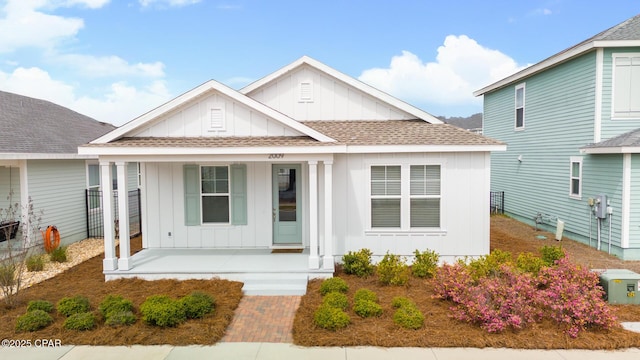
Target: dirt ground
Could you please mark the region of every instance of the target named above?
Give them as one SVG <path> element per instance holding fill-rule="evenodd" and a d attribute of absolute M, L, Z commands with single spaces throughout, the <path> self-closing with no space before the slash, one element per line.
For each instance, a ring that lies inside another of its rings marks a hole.
<path fill-rule="evenodd" d="M 160 344 L 185 345 L 214 344 L 220 340 L 231 321 L 242 296 L 241 283 L 217 280 L 208 281 L 196 280 L 179 282 L 170 280 L 153 281 L 125 280 L 105 282 L 102 272 L 102 256 L 97 256 L 50 279 L 24 290 L 21 296 L 21 305 L 11 309 L 0 305 L 0 337 L 12 339 L 60 339 L 63 344 L 120 345 L 149 345 Z M 582 334 L 576 339 L 569 339 L 557 325 L 547 322 L 516 332 L 508 331 L 501 334 L 489 334 L 478 327 L 454 320 L 449 317 L 449 304 L 432 298 L 432 283 L 428 280 L 412 279 L 407 287 L 379 287 L 374 278 L 362 279 L 337 273 L 350 283 L 350 299 L 357 289 L 365 287 L 378 292 L 384 311 L 382 318 L 360 319 L 350 310 L 352 324 L 344 330 L 332 332 L 315 327 L 312 320 L 314 312 L 320 302 L 319 281 L 310 282 L 307 295 L 303 297 L 294 321 L 293 338 L 295 344 L 309 346 L 345 346 L 349 345 L 467 347 L 561 348 L 608 349 L 640 347 L 640 334 L 617 329 L 609 331 L 590 331 Z M 55 303 L 64 296 L 83 295 L 89 298 L 94 310 L 108 293 L 121 295 L 131 300 L 137 310 L 148 295 L 165 294 L 176 298 L 195 290 L 207 292 L 216 299 L 216 311 L 202 320 L 190 320 L 174 328 L 159 328 L 146 325 L 139 319 L 133 326 L 110 328 L 100 320 L 96 329 L 83 332 L 65 330 L 62 326 L 64 319 L 54 314 L 54 323 L 43 330 L 32 333 L 16 333 L 14 329 L 16 318 L 25 313 L 27 301 L 43 299 Z M 594 268 L 627 268 L 640 273 L 640 262 L 624 262 L 606 254 L 566 239 L 559 243 L 552 240 L 539 240 L 534 237 L 542 234 L 553 240 L 553 234 L 534 231 L 531 227 L 505 217 L 493 216 L 491 222 L 491 246 L 516 254 L 521 251 L 535 252 L 543 245 L 562 245 L 575 262 Z M 414 300 L 425 315 L 425 328 L 415 331 L 402 329 L 392 322 L 391 298 L 400 295 L 407 296 Z M 640 306 L 613 306 L 620 321 L 640 321 Z M 140 247 L 140 238 L 133 242 L 134 251 Z"/>

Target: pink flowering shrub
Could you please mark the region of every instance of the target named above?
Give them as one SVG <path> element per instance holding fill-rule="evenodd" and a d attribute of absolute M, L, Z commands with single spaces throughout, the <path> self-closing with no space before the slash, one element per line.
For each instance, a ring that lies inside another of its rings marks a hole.
<path fill-rule="evenodd" d="M 608 329 L 617 325 L 616 320 L 603 298 L 603 291 L 598 285 L 598 275 L 573 264 L 566 257 L 558 260 L 555 266 L 541 268 L 538 276 L 525 272 L 508 263 L 500 265 L 499 271 L 491 272 L 486 276 L 473 280 L 473 271 L 467 265 L 460 263 L 450 265 L 446 264 L 439 268 L 436 274 L 434 285 L 435 297 L 453 302 L 452 316 L 459 320 L 477 324 L 489 332 L 498 332 L 508 329 L 522 329 L 531 323 L 539 321 L 544 317 L 548 317 L 567 327 L 567 333 L 572 337 L 576 337 L 580 331 L 592 327 Z"/>

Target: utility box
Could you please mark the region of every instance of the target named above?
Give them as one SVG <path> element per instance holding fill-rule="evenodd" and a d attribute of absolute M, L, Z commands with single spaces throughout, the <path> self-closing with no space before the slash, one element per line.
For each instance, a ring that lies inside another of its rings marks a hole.
<path fill-rule="evenodd" d="M 640 286 L 640 274 L 634 272 L 626 269 L 608 269 L 601 273 L 600 274 L 600 284 L 603 288 L 606 294 L 607 301 L 611 304 L 635 304 L 640 305 L 640 294 L 638 290 Z"/>
<path fill-rule="evenodd" d="M 595 198 L 595 216 L 600 219 L 604 219 L 608 216 L 607 215 L 608 200 L 606 195 L 597 195 Z"/>

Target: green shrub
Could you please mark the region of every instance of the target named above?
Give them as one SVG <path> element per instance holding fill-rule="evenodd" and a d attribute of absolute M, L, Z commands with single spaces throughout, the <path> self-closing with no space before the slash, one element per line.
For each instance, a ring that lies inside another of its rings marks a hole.
<path fill-rule="evenodd" d="M 133 312 L 133 304 L 130 300 L 126 299 L 119 295 L 114 295 L 108 294 L 100 304 L 98 308 L 101 314 L 104 319 L 108 319 L 111 313 L 118 312 Z"/>
<path fill-rule="evenodd" d="M 393 318 L 394 322 L 404 328 L 411 329 L 417 329 L 421 328 L 424 324 L 424 316 L 420 310 L 416 307 L 412 306 L 402 306 L 395 311 Z"/>
<path fill-rule="evenodd" d="M 551 266 L 555 265 L 557 261 L 565 257 L 566 255 L 564 251 L 561 246 L 543 246 L 540 250 L 541 256 L 546 266 Z"/>
<path fill-rule="evenodd" d="M 16 322 L 15 329 L 18 332 L 28 332 L 36 331 L 43 328 L 47 326 L 53 322 L 53 318 L 45 311 L 39 309 L 35 309 L 26 313 L 18 318 Z"/>
<path fill-rule="evenodd" d="M 392 300 L 392 305 L 394 308 L 409 307 L 416 307 L 416 303 L 411 300 L 405 297 L 394 297 Z"/>
<path fill-rule="evenodd" d="M 320 292 L 323 296 L 329 293 L 334 292 L 339 292 L 346 293 L 348 290 L 348 285 L 344 279 L 337 277 L 334 277 L 323 280 L 320 287 Z"/>
<path fill-rule="evenodd" d="M 471 261 L 467 266 L 470 271 L 471 277 L 475 280 L 485 277 L 492 276 L 498 276 L 500 273 L 500 269 L 502 265 L 512 263 L 512 257 L 511 253 L 497 249 L 496 249 L 489 254 Z"/>
<path fill-rule="evenodd" d="M 376 293 L 368 289 L 364 288 L 357 290 L 354 296 L 354 302 L 356 302 L 362 300 L 367 300 L 375 302 L 378 302 L 378 297 Z"/>
<path fill-rule="evenodd" d="M 371 260 L 372 252 L 371 250 L 364 248 L 356 252 L 351 252 L 350 250 L 347 254 L 343 255 L 343 268 L 344 272 L 348 274 L 352 274 L 361 277 L 365 277 L 373 274 L 374 271 L 374 267 Z"/>
<path fill-rule="evenodd" d="M 30 312 L 36 310 L 41 310 L 50 313 L 54 310 L 54 305 L 50 301 L 42 300 L 37 300 L 33 301 L 29 301 L 27 308 L 27 312 Z"/>
<path fill-rule="evenodd" d="M 44 270 L 44 260 L 42 254 L 37 254 L 39 255 L 30 255 L 25 261 L 27 269 L 30 272 L 40 271 Z"/>
<path fill-rule="evenodd" d="M 62 263 L 67 261 L 67 248 L 66 246 L 62 246 L 56 248 L 49 253 L 50 260 L 54 262 Z"/>
<path fill-rule="evenodd" d="M 410 270 L 404 259 L 398 255 L 390 254 L 387 252 L 383 258 L 378 264 L 376 268 L 376 271 L 381 282 L 386 285 L 403 285 L 407 283 L 409 279 Z"/>
<path fill-rule="evenodd" d="M 377 303 L 373 301 L 365 299 L 360 300 L 356 301 L 353 309 L 356 314 L 363 318 L 382 315 L 383 311 L 382 307 Z"/>
<path fill-rule="evenodd" d="M 345 294 L 338 292 L 331 292 L 324 297 L 322 304 L 341 309 L 341 310 L 345 310 L 348 308 L 349 304 L 347 296 Z"/>
<path fill-rule="evenodd" d="M 540 270 L 545 265 L 545 261 L 531 253 L 527 252 L 528 253 L 520 253 L 516 260 L 516 267 L 521 271 L 532 274 L 537 276 Z"/>
<path fill-rule="evenodd" d="M 164 327 L 174 327 L 186 320 L 186 314 L 183 306 L 180 301 L 172 299 L 166 295 L 155 295 L 147 298 L 140 306 L 140 311 L 142 315 L 142 319 L 148 324 Z"/>
<path fill-rule="evenodd" d="M 77 313 L 87 313 L 90 309 L 90 304 L 88 298 L 79 295 L 72 297 L 66 297 L 60 300 L 57 304 L 57 312 L 67 317 Z"/>
<path fill-rule="evenodd" d="M 106 318 L 105 325 L 111 326 L 113 327 L 125 325 L 130 325 L 136 322 L 136 316 L 131 311 L 113 310 L 115 311 L 110 312 L 108 317 Z"/>
<path fill-rule="evenodd" d="M 314 321 L 316 325 L 322 328 L 334 331 L 346 327 L 350 322 L 350 317 L 343 310 L 327 305 L 321 305 L 316 311 L 314 315 Z"/>
<path fill-rule="evenodd" d="M 181 298 L 180 301 L 185 311 L 185 316 L 189 319 L 201 318 L 210 313 L 214 310 L 215 301 L 211 296 L 205 293 L 197 291 L 194 292 Z"/>
<path fill-rule="evenodd" d="M 96 322 L 95 315 L 90 312 L 82 312 L 73 314 L 67 318 L 63 324 L 64 329 L 73 330 L 83 331 L 92 329 L 96 326 Z"/>
<path fill-rule="evenodd" d="M 434 277 L 438 266 L 439 256 L 435 251 L 430 250 L 426 250 L 422 252 L 416 249 L 414 253 L 415 257 L 414 261 L 411 267 L 412 272 L 414 276 L 422 278 L 430 278 Z"/>
<path fill-rule="evenodd" d="M 7 261 L 0 265 L 0 287 L 11 287 L 16 284 L 15 271 L 16 269 L 15 264 Z"/>

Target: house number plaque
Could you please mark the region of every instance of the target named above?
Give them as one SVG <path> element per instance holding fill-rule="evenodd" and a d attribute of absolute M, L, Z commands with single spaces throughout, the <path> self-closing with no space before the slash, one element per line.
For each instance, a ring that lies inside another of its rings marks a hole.
<path fill-rule="evenodd" d="M 271 159 L 279 159 L 284 158 L 284 154 L 280 153 L 281 154 L 269 154 L 268 158 Z"/>

